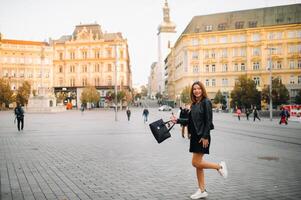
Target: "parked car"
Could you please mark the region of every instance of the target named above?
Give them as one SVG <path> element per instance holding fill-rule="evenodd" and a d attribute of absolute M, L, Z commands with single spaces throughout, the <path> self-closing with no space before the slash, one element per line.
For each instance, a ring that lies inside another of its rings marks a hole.
<path fill-rule="evenodd" d="M 157 110 L 162 111 L 171 111 L 172 109 L 173 108 L 167 105 L 164 105 L 158 108 L 160 109 Z"/>

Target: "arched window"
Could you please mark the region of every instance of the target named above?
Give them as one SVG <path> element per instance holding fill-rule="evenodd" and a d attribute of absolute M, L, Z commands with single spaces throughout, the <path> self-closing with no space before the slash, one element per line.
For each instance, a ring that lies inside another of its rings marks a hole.
<path fill-rule="evenodd" d="M 107 85 L 110 86 L 112 85 L 112 78 L 113 77 L 109 76 L 107 78 Z"/>

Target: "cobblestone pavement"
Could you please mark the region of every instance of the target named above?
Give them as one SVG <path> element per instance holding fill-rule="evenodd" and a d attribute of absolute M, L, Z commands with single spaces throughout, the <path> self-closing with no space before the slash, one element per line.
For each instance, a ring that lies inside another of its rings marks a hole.
<path fill-rule="evenodd" d="M 157 144 L 150 132 L 147 124 L 143 124 L 142 109 L 133 109 L 131 122 L 126 121 L 125 111 L 118 113 L 118 122 L 114 122 L 114 112 L 102 110 L 86 111 L 82 114 L 78 110 L 52 114 L 26 114 L 24 131 L 18 132 L 16 126 L 13 122 L 14 117 L 12 112 L 0 112 L 0 200 L 60 200 L 119 199 L 130 200 L 153 199 L 163 200 L 174 199 L 187 199 L 197 188 L 195 170 L 191 165 L 191 155 L 188 151 L 189 143 L 188 139 L 182 139 L 179 125 L 172 130 L 172 137 L 161 144 Z M 204 159 L 215 162 L 226 160 L 229 170 L 229 179 L 223 180 L 215 170 L 206 170 L 206 188 L 209 194 L 208 199 L 301 199 L 301 155 L 301 123 L 290 123 L 286 125 L 278 125 L 276 118 L 272 123 L 267 118 L 259 122 L 247 121 L 243 117 L 241 121 L 229 114 L 215 113 L 214 118 L 215 129 L 212 134 L 211 154 Z M 159 112 L 154 108 L 150 108 L 150 121 L 160 118 L 168 119 L 171 112 Z"/>

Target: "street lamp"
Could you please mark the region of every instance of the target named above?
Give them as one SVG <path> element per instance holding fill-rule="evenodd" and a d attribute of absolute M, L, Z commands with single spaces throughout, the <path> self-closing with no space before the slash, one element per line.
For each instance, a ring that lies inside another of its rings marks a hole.
<path fill-rule="evenodd" d="M 114 86 L 115 84 L 115 90 L 114 88 L 115 92 L 115 121 L 118 121 L 117 116 L 117 102 L 118 104 L 117 99 L 117 72 L 118 56 L 118 51 L 117 44 L 115 44 L 114 48 L 115 46 L 115 81 Z"/>
<path fill-rule="evenodd" d="M 269 65 L 268 63 L 269 67 L 268 65 L 270 79 L 269 92 L 269 98 L 270 102 L 269 103 L 270 117 L 270 121 L 272 121 L 273 116 L 272 112 L 273 108 L 272 103 L 272 63 L 271 52 L 277 49 L 272 47 L 267 47 L 266 50 L 269 50 Z"/>

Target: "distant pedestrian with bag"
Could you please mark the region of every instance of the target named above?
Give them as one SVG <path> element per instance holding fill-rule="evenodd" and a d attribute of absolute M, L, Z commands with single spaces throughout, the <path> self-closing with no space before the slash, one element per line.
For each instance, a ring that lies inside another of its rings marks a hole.
<path fill-rule="evenodd" d="M 143 111 L 143 115 L 142 113 L 143 116 L 144 122 L 145 124 L 148 120 L 148 118 L 149 112 L 147 108 L 146 107 Z"/>
<path fill-rule="evenodd" d="M 126 113 L 128 121 L 130 121 L 131 114 L 131 110 L 128 108 L 127 107 Z"/>
<path fill-rule="evenodd" d="M 23 108 L 22 108 L 20 103 L 17 103 L 17 106 L 14 110 L 15 116 L 17 120 L 17 125 L 18 131 L 23 130 L 24 126 L 24 112 Z"/>
<path fill-rule="evenodd" d="M 241 113 L 241 109 L 239 108 L 238 107 L 236 113 L 239 121 L 240 121 Z"/>
<path fill-rule="evenodd" d="M 256 105 L 253 110 L 253 121 L 255 121 L 256 117 L 260 122 L 261 120 L 258 115 L 258 111 L 256 107 Z"/>
<path fill-rule="evenodd" d="M 224 161 L 217 163 L 208 162 L 204 160 L 204 155 L 209 154 L 209 150 L 211 141 L 210 132 L 214 127 L 212 121 L 212 106 L 211 102 L 208 98 L 205 87 L 201 82 L 198 81 L 193 83 L 190 92 L 191 103 L 192 102 L 189 113 L 188 118 L 180 118 L 178 119 L 174 116 L 171 117 L 171 122 L 176 123 L 183 124 L 188 123 L 188 131 L 191 135 L 190 142 L 190 148 L 189 150 L 192 154 L 192 164 L 196 170 L 196 174 L 198 182 L 198 188 L 196 192 L 190 196 L 191 199 L 195 199 L 204 198 L 208 196 L 205 185 L 205 169 L 215 169 L 222 176 L 226 179 L 228 174 L 226 164 Z"/>
<path fill-rule="evenodd" d="M 249 120 L 250 110 L 248 109 L 246 109 L 246 116 L 247 120 Z"/>
<path fill-rule="evenodd" d="M 279 123 L 280 124 L 282 124 L 283 123 L 287 125 L 289 123 L 287 122 L 288 116 L 288 112 L 283 106 L 281 109 L 280 118 L 281 116 Z"/>

